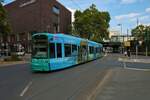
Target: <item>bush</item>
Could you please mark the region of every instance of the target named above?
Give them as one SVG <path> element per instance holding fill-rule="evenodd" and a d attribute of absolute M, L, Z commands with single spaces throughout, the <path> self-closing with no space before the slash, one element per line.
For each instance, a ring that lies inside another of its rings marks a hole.
<path fill-rule="evenodd" d="M 21 61 L 21 60 L 18 56 L 14 54 L 15 55 L 11 55 L 11 60 L 14 61 Z"/>
<path fill-rule="evenodd" d="M 13 54 L 12 53 L 11 57 L 5 58 L 4 61 L 21 61 L 21 60 L 17 55 Z"/>

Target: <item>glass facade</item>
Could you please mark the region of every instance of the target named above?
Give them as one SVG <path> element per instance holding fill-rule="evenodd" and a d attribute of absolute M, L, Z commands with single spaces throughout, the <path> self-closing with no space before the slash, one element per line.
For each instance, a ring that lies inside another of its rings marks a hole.
<path fill-rule="evenodd" d="M 54 6 L 53 5 L 52 11 L 53 9 L 53 13 L 58 14 L 60 14 L 60 9 L 58 7 Z"/>

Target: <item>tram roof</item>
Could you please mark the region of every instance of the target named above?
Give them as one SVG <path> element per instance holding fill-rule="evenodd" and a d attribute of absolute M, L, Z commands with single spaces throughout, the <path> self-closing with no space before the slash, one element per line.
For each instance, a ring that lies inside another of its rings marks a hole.
<path fill-rule="evenodd" d="M 65 41 L 63 42 L 70 42 L 74 43 L 72 42 L 80 43 L 82 41 L 88 42 L 89 45 L 99 46 L 97 45 L 102 46 L 102 44 L 92 41 L 88 40 L 89 39 L 84 39 L 77 37 L 69 35 L 68 35 L 61 33 L 55 33 L 57 34 L 49 33 L 37 33 L 33 35 L 33 36 L 41 34 L 42 35 L 47 35 L 49 37 L 53 36 L 51 37 L 56 37 L 67 38 L 63 40 Z"/>

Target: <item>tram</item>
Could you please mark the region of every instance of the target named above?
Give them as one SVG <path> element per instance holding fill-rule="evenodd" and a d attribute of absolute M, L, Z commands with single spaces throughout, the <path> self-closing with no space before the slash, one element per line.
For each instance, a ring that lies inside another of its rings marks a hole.
<path fill-rule="evenodd" d="M 37 33 L 32 36 L 32 55 L 31 64 L 31 68 L 33 72 L 38 71 L 52 71 L 60 69 L 63 69 L 75 65 L 93 60 L 98 58 L 102 56 L 102 44 L 91 41 L 84 39 L 72 36 L 59 33 L 58 34 L 46 33 Z"/>

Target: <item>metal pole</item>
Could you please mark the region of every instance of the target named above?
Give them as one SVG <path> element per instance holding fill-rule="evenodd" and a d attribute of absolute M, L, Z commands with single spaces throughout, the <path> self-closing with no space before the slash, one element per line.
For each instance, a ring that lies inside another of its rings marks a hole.
<path fill-rule="evenodd" d="M 122 24 L 120 24 L 121 30 L 121 36 L 122 34 Z"/>
<path fill-rule="evenodd" d="M 129 30 L 127 28 L 127 42 L 128 40 L 128 36 Z"/>
<path fill-rule="evenodd" d="M 147 26 L 146 28 L 146 32 L 145 37 L 146 35 L 145 39 L 146 37 L 146 56 L 148 56 L 148 52 L 147 41 L 147 36 L 148 38 L 147 33 Z"/>
<path fill-rule="evenodd" d="M 146 56 L 148 56 L 148 48 L 146 44 Z"/>
<path fill-rule="evenodd" d="M 122 55 L 124 52 L 123 44 L 124 42 L 124 37 L 123 37 L 122 46 Z M 121 32 L 120 38 L 121 37 L 124 36 L 122 34 L 122 24 L 120 24 Z"/>
<path fill-rule="evenodd" d="M 138 45 L 136 43 L 136 58 L 137 60 L 138 52 Z"/>
<path fill-rule="evenodd" d="M 139 24 L 139 19 L 137 17 L 137 27 Z"/>

